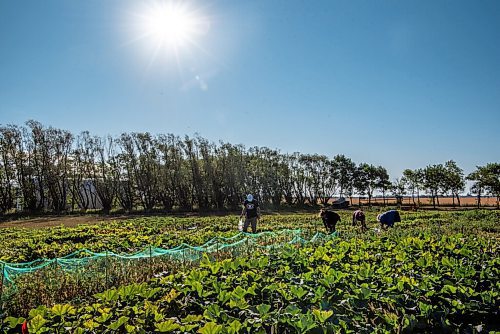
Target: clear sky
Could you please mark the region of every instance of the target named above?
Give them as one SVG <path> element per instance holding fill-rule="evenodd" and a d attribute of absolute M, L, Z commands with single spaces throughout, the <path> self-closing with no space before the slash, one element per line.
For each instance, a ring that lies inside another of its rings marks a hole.
<path fill-rule="evenodd" d="M 100 135 L 137 131 L 191 135 L 197 133 L 210 140 L 278 148 L 283 152 L 321 153 L 331 157 L 343 153 L 356 161 L 386 166 L 394 180 L 404 168 L 416 168 L 453 159 L 468 173 L 477 165 L 500 160 L 500 0 L 469 0 L 378 1 L 210 0 L 173 3 L 197 20 L 196 31 L 174 46 L 159 46 L 157 36 L 151 33 L 151 21 L 155 10 L 172 4 L 158 1 L 94 0 L 0 0 L 0 124 L 21 124 L 30 119 L 77 133 L 84 130 Z"/>

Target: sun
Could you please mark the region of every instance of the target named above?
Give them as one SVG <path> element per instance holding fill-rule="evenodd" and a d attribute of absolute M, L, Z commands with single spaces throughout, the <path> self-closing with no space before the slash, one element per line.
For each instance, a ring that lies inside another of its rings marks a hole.
<path fill-rule="evenodd" d="M 194 44 L 196 38 L 200 35 L 206 32 L 207 26 L 206 20 L 199 16 L 196 11 L 190 10 L 187 6 L 182 3 L 170 2 L 156 2 L 154 5 L 149 7 L 140 15 L 142 35 L 145 38 L 149 39 L 154 43 L 156 48 L 165 48 L 177 50 L 185 47 L 190 44 Z"/>

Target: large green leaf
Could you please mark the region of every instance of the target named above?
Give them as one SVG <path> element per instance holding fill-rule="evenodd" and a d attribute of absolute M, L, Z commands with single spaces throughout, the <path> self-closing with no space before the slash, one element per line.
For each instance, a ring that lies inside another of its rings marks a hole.
<path fill-rule="evenodd" d="M 222 332 L 223 328 L 223 326 L 221 325 L 219 325 L 213 322 L 208 322 L 202 327 L 198 330 L 198 333 L 203 334 L 218 334 Z"/>
<path fill-rule="evenodd" d="M 314 309 L 312 312 L 316 318 L 320 323 L 324 323 L 327 320 L 333 315 L 333 311 L 331 310 L 324 310 Z"/>
<path fill-rule="evenodd" d="M 18 318 L 10 316 L 4 320 L 4 323 L 8 324 L 8 328 L 14 329 L 15 328 L 19 325 L 23 323 L 25 320 L 25 318 L 23 317 Z"/>
<path fill-rule="evenodd" d="M 156 330 L 159 332 L 165 333 L 166 332 L 171 332 L 180 328 L 180 325 L 173 320 L 174 319 L 170 319 L 168 320 L 163 322 L 157 323 L 155 325 Z"/>
<path fill-rule="evenodd" d="M 45 333 L 49 331 L 49 328 L 43 326 L 47 323 L 47 320 L 42 317 L 41 315 L 37 315 L 28 322 L 28 332 L 34 334 Z"/>
<path fill-rule="evenodd" d="M 128 322 L 129 318 L 130 317 L 122 316 L 117 320 L 118 321 L 113 322 L 107 326 L 109 329 L 116 330 Z"/>

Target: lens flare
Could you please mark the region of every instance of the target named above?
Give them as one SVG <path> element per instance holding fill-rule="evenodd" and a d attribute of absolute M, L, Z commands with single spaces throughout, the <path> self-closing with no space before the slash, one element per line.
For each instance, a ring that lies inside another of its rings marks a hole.
<path fill-rule="evenodd" d="M 177 52 L 181 49 L 186 47 L 190 44 L 195 44 L 196 39 L 207 32 L 209 27 L 208 20 L 200 15 L 197 11 L 189 8 L 185 3 L 171 1 L 169 2 L 155 2 L 144 8 L 139 15 L 140 37 L 151 41 L 156 49 L 172 49 Z"/>

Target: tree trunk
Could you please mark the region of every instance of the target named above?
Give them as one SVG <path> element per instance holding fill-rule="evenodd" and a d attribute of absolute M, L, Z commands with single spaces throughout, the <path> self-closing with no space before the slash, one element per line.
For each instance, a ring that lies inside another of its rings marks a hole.
<path fill-rule="evenodd" d="M 458 193 L 457 192 L 456 196 L 458 203 L 459 208 L 461 206 L 460 197 Z"/>

